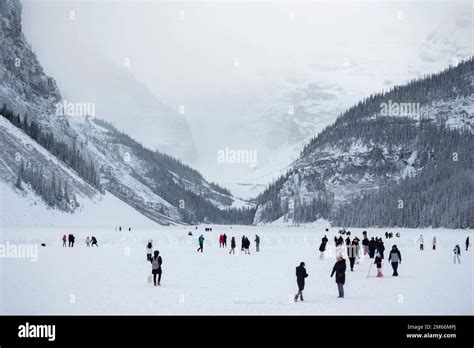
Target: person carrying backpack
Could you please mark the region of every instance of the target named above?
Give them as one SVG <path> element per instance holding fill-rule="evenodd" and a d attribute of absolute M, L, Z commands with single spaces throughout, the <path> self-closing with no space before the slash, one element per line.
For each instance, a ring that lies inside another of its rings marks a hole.
<path fill-rule="evenodd" d="M 159 251 L 155 249 L 153 257 L 150 261 L 152 265 L 152 270 L 154 286 L 160 285 L 161 280 L 162 270 L 161 266 L 162 264 L 162 259 L 160 255 L 159 257 Z M 158 276 L 158 282 L 157 279 L 157 274 Z"/>

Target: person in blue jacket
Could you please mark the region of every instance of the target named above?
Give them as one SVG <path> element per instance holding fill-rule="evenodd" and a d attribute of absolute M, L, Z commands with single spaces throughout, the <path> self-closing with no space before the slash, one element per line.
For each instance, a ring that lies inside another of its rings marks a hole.
<path fill-rule="evenodd" d="M 199 245 L 199 249 L 198 247 L 197 252 L 201 251 L 201 253 L 203 252 L 203 248 L 204 240 L 205 239 L 202 234 L 201 235 L 198 239 Z"/>

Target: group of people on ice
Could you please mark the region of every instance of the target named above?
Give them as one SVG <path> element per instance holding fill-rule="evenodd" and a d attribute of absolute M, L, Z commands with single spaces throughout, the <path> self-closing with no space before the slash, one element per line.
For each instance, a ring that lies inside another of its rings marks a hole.
<path fill-rule="evenodd" d="M 75 240 L 75 236 L 73 234 L 69 234 L 67 238 L 65 234 L 62 236 L 63 247 L 69 246 L 67 247 L 74 247 Z M 90 239 L 88 235 L 85 240 L 85 243 L 87 247 L 91 247 L 96 246 L 98 247 L 98 243 L 96 238 L 93 235 Z"/>
<path fill-rule="evenodd" d="M 456 244 L 453 249 L 453 260 L 454 264 L 459 263 L 460 265 L 461 261 L 460 257 L 461 253 L 461 248 L 458 243 Z M 417 239 L 417 243 L 419 243 L 420 252 L 424 250 L 424 238 L 422 234 L 419 235 L 421 236 Z M 437 240 L 435 235 L 432 240 L 432 250 L 436 250 Z M 465 241 L 465 249 L 467 252 L 470 245 L 470 243 L 469 236 L 468 236 Z"/>
<path fill-rule="evenodd" d="M 244 235 L 241 240 L 241 250 L 246 254 L 250 254 L 250 247 L 251 243 L 248 237 Z M 222 233 L 219 237 L 219 248 L 223 248 L 227 247 L 227 235 Z M 203 234 L 201 234 L 198 239 L 198 247 L 197 252 L 203 252 L 205 238 Z M 231 239 L 230 248 L 229 254 L 235 254 L 236 243 L 234 235 Z M 257 235 L 255 235 L 254 243 L 255 241 L 256 252 L 260 252 L 260 237 Z"/>

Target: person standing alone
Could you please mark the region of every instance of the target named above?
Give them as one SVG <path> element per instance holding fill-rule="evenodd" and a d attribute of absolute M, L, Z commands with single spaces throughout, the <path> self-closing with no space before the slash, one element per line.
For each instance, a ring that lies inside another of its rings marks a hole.
<path fill-rule="evenodd" d="M 257 252 L 259 252 L 260 238 L 258 235 L 255 235 L 256 251 Z"/>
<path fill-rule="evenodd" d="M 305 263 L 303 262 L 302 261 L 298 267 L 296 267 L 296 273 L 298 289 L 298 293 L 295 295 L 294 300 L 296 303 L 298 300 L 298 296 L 302 302 L 303 300 L 304 302 L 303 296 L 303 292 L 305 284 L 305 280 L 308 276 L 308 275 L 305 268 Z"/>
<path fill-rule="evenodd" d="M 198 237 L 199 249 L 198 247 L 197 252 L 199 252 L 199 250 L 202 254 L 203 250 L 204 238 L 202 234 L 201 234 L 199 238 Z"/>
<path fill-rule="evenodd" d="M 461 262 L 460 257 L 461 251 L 459 245 L 456 245 L 453 250 L 454 254 L 454 264 L 456 264 L 456 260 L 460 265 Z"/>
<path fill-rule="evenodd" d="M 399 263 L 401 263 L 401 254 L 396 245 L 394 245 L 393 244 L 392 249 L 390 252 L 388 261 L 392 263 L 391 264 L 393 269 L 393 276 L 398 276 L 398 271 L 397 273 Z"/>
<path fill-rule="evenodd" d="M 162 272 L 161 266 L 162 264 L 162 259 L 160 255 L 159 257 L 159 251 L 155 249 L 153 257 L 150 261 L 152 265 L 152 272 L 153 276 L 154 286 L 160 285 Z M 156 278 L 156 277 L 158 274 L 158 282 Z"/>
<path fill-rule="evenodd" d="M 420 250 L 424 250 L 424 239 L 422 234 L 420 234 L 420 236 L 418 240 L 417 241 L 420 245 Z"/>
<path fill-rule="evenodd" d="M 334 274 L 336 274 L 335 281 L 338 287 L 338 291 L 339 295 L 338 298 L 344 298 L 344 292 L 343 285 L 345 284 L 345 280 L 346 262 L 342 255 L 338 255 L 338 260 L 335 264 L 332 271 L 331 276 L 332 278 Z"/>
<path fill-rule="evenodd" d="M 436 250 L 436 245 L 437 241 L 435 236 L 434 235 L 432 242 L 432 246 L 433 250 Z"/>

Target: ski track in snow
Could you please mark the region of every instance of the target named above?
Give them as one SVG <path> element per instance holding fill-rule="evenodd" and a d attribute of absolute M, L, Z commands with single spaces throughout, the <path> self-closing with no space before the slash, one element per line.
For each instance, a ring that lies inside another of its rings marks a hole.
<path fill-rule="evenodd" d="M 114 227 L 97 229 L 77 228 L 5 228 L 1 230 L 2 244 L 39 244 L 44 241 L 48 247 L 39 248 L 37 263 L 28 259 L 0 258 L 1 291 L 0 314 L 237 314 L 340 315 L 344 314 L 443 315 L 473 315 L 473 251 L 464 252 L 464 241 L 473 230 L 421 229 L 389 229 L 394 232 L 401 232 L 401 239 L 384 240 L 386 248 L 383 280 L 376 278 L 374 265 L 368 279 L 369 259 L 364 259 L 354 272 L 346 271 L 345 299 L 337 299 L 337 286 L 330 274 L 335 260 L 331 256 L 320 262 L 318 249 L 326 225 L 302 227 L 274 226 L 213 226 L 213 232 L 203 232 L 203 227 L 163 227 L 135 229 L 117 232 Z M 152 267 L 146 260 L 145 244 L 148 239 L 154 239 L 154 249 L 158 249 L 163 258 L 162 287 L 154 287 L 146 281 Z M 297 291 L 295 268 L 301 261 L 305 261 L 308 275 L 304 292 L 305 302 L 293 303 L 292 298 Z M 398 278 L 391 277 L 391 266 L 387 263 L 388 251 L 395 242 L 403 254 Z M 228 249 L 219 248 L 218 235 L 225 232 L 229 237 L 236 236 L 237 246 L 236 255 L 228 255 Z M 252 240 L 251 255 L 240 254 L 240 238 L 245 234 Z M 76 247 L 62 248 L 60 237 L 71 232 L 76 235 Z M 85 248 L 85 236 L 97 236 L 100 248 Z M 455 244 L 459 244 L 462 249 L 460 265 L 454 265 L 452 251 Z M 204 254 L 197 253 L 197 238 L 202 232 L 205 237 Z M 262 237 L 261 252 L 256 254 L 253 241 L 256 233 Z M 425 236 L 425 251 L 420 251 L 416 242 L 421 232 Z M 381 236 L 385 229 L 367 229 L 369 236 Z M 438 241 L 437 251 L 431 250 L 431 240 L 435 234 Z M 328 236 L 330 246 L 337 229 L 332 227 Z M 353 236 L 362 237 L 361 229 L 351 229 Z M 191 230 L 194 236 L 186 235 Z"/>

